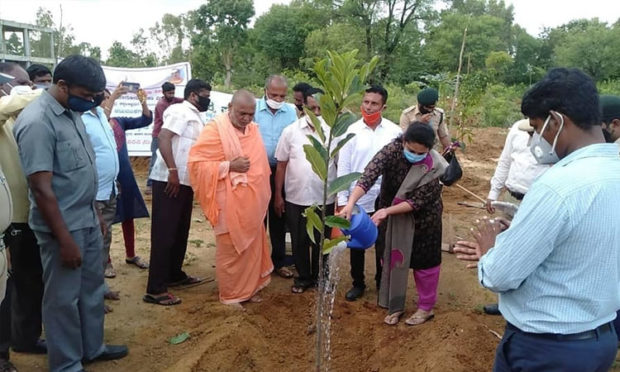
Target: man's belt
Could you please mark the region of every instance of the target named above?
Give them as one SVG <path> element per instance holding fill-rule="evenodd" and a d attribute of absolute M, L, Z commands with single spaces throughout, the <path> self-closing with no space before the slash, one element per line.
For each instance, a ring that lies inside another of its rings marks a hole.
<path fill-rule="evenodd" d="M 578 333 L 570 334 L 539 333 L 534 333 L 526 332 L 521 330 L 515 326 L 508 322 L 507 323 L 506 329 L 511 330 L 515 332 L 524 334 L 533 337 L 540 338 L 557 341 L 568 341 L 587 340 L 596 338 L 603 334 L 604 334 L 613 330 L 611 323 L 606 323 L 600 326 L 595 329 Z"/>
<path fill-rule="evenodd" d="M 509 189 L 508 190 L 509 194 L 516 199 L 520 201 L 523 200 L 524 196 L 524 194 L 522 193 L 516 192 Z"/>

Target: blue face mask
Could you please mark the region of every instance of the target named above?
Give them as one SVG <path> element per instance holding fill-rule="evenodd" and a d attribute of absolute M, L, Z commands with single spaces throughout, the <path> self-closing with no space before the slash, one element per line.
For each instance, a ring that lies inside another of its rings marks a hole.
<path fill-rule="evenodd" d="M 411 163 L 415 163 L 421 161 L 426 157 L 428 153 L 420 154 L 415 154 L 412 152 L 406 149 L 404 149 L 403 152 L 406 159 Z"/>
<path fill-rule="evenodd" d="M 87 100 L 83 98 L 69 94 L 68 102 L 67 102 L 69 109 L 78 112 L 85 112 L 90 110 L 95 107 L 99 106 L 103 100 L 103 95 L 96 95 L 93 101 Z"/>

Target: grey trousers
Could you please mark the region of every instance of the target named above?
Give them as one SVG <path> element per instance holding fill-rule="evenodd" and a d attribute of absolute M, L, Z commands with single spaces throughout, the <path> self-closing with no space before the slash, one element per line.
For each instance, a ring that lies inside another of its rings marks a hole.
<path fill-rule="evenodd" d="M 109 259 L 110 249 L 112 237 L 112 224 L 113 224 L 116 212 L 117 199 L 115 195 L 112 195 L 109 200 L 105 201 L 96 201 L 96 207 L 98 211 L 102 214 L 104 222 L 105 222 L 107 231 L 105 236 L 103 236 L 103 265 L 105 269 Z"/>
<path fill-rule="evenodd" d="M 70 232 L 80 250 L 83 264 L 78 269 L 70 269 L 62 266 L 58 241 L 50 233 L 34 231 L 40 248 L 44 283 L 45 287 L 42 312 L 48 350 L 48 360 L 50 372 L 73 372 L 82 370 L 81 359 L 94 359 L 104 351 L 103 335 L 104 327 L 104 281 L 102 261 L 102 236 L 99 226 Z"/>

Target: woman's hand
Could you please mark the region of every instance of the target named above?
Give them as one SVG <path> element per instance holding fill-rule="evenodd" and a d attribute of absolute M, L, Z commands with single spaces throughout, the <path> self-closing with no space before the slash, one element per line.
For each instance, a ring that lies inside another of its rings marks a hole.
<path fill-rule="evenodd" d="M 348 204 L 341 208 L 339 212 L 336 213 L 336 216 L 346 218 L 344 219 L 350 220 L 351 218 L 353 207 L 355 205 L 347 203 Z"/>
<path fill-rule="evenodd" d="M 371 219 L 376 226 L 379 226 L 389 215 L 386 208 L 383 208 L 378 210 L 372 215 Z"/>

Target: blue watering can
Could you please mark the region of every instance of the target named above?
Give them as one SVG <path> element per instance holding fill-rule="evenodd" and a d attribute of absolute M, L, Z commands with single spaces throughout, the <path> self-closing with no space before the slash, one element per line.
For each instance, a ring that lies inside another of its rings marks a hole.
<path fill-rule="evenodd" d="M 372 221 L 370 217 L 361 206 L 356 204 L 353 209 L 349 229 L 341 229 L 342 233 L 350 236 L 350 240 L 347 243 L 347 247 L 353 249 L 359 249 L 364 250 L 370 248 L 376 241 L 378 234 L 378 230 L 376 226 Z"/>

